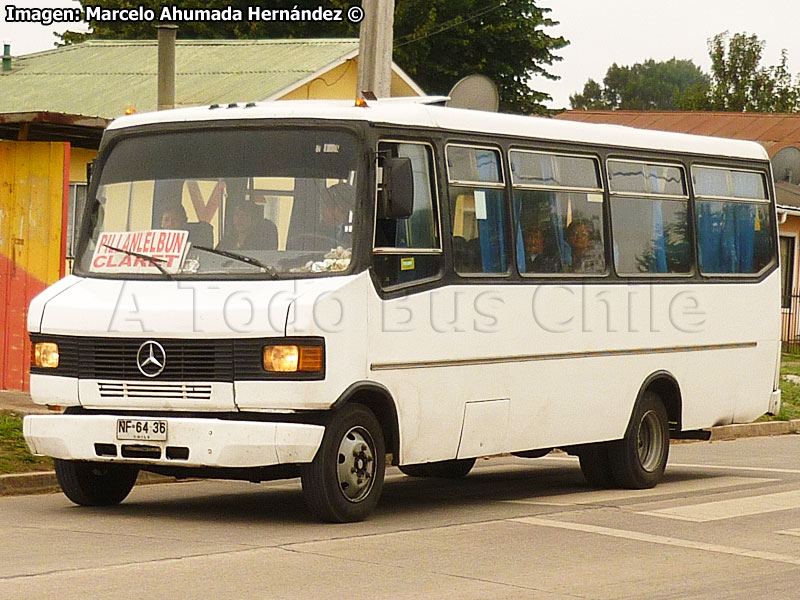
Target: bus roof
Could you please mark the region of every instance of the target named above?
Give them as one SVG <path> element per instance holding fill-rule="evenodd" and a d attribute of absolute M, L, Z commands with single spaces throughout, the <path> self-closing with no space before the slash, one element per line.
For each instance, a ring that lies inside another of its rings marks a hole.
<path fill-rule="evenodd" d="M 126 116 L 115 120 L 107 129 L 116 130 L 143 125 L 211 121 L 274 119 L 308 119 L 358 121 L 389 125 L 427 128 L 528 138 L 538 140 L 575 142 L 608 147 L 629 148 L 762 160 L 770 159 L 764 147 L 755 142 L 641 129 L 615 125 L 563 121 L 544 117 L 513 115 L 427 105 L 420 99 L 387 99 L 367 102 L 368 107 L 356 107 L 353 101 L 328 100 L 276 101 L 229 105 L 195 107 Z"/>

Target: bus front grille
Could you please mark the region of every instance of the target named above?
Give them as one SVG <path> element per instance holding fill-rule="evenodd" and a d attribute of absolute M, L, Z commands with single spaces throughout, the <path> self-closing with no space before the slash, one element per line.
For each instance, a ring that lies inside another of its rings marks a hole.
<path fill-rule="evenodd" d="M 99 397 L 106 399 L 114 398 L 125 399 L 147 399 L 151 398 L 164 399 L 210 400 L 212 395 L 212 386 L 207 384 L 160 383 L 118 381 L 98 382 Z"/>

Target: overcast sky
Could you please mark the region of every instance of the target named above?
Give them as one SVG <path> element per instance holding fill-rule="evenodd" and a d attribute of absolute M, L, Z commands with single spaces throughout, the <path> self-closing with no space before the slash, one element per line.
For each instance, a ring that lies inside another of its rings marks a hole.
<path fill-rule="evenodd" d="M 581 91 L 588 77 L 601 82 L 609 66 L 615 62 L 619 65 L 630 65 L 652 58 L 660 62 L 672 58 L 693 60 L 702 70 L 709 73 L 711 64 L 708 55 L 707 40 L 722 31 L 753 33 L 767 43 L 761 65 L 778 64 L 781 49 L 786 48 L 789 54 L 789 68 L 792 73 L 800 72 L 800 0 L 767 0 L 760 2 L 739 0 L 616 0 L 605 2 L 594 0 L 539 0 L 538 5 L 552 9 L 549 17 L 561 24 L 547 29 L 550 35 L 562 35 L 572 43 L 558 53 L 564 60 L 554 64 L 551 72 L 561 77 L 561 81 L 551 82 L 539 77 L 532 86 L 553 96 L 552 107 L 568 107 L 570 94 Z"/>
<path fill-rule="evenodd" d="M 546 29 L 551 36 L 562 35 L 572 43 L 557 53 L 564 58 L 549 70 L 562 78 L 554 82 L 538 77 L 533 82 L 534 87 L 553 96 L 552 108 L 567 107 L 569 95 L 582 90 L 584 82 L 591 77 L 600 83 L 610 64 L 629 65 L 649 59 L 667 60 L 673 57 L 692 60 L 707 73 L 710 69 L 707 47 L 707 39 L 724 30 L 754 34 L 768 43 L 761 64 L 774 65 L 779 61 L 781 48 L 788 49 L 790 70 L 794 73 L 800 72 L 800 0 L 767 0 L 760 2 L 746 0 L 616 0 L 605 2 L 594 0 L 539 0 L 539 6 L 551 8 L 550 17 L 561 25 Z M 5 5 L 12 4 L 19 7 L 78 6 L 79 2 L 70 0 L 1 0 L 2 12 L 0 23 L 0 40 L 12 43 L 12 55 L 19 55 L 54 48 L 53 30 L 64 31 L 65 25 L 47 27 L 37 24 L 5 23 Z M 253 0 L 253 4 L 269 8 L 270 0 Z M 297 1 L 302 6 L 318 3 Z M 326 0 L 318 0 L 323 6 Z"/>

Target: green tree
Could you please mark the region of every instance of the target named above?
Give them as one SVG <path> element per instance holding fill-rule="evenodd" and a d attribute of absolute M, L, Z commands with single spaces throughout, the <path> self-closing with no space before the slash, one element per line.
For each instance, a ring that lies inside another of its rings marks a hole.
<path fill-rule="evenodd" d="M 680 108 L 697 110 L 771 112 L 796 112 L 800 110 L 800 78 L 795 81 L 788 69 L 788 53 L 782 49 L 780 64 L 772 66 L 761 66 L 762 55 L 766 44 L 755 36 L 737 33 L 730 37 L 727 31 L 712 37 L 708 43 L 712 67 L 710 86 L 705 90 L 699 90 L 683 99 Z"/>
<path fill-rule="evenodd" d="M 570 104 L 573 109 L 591 110 L 592 109 L 609 109 L 610 107 L 604 95 L 604 88 L 598 83 L 590 78 L 584 85 L 583 92 L 574 94 L 570 96 Z"/>
<path fill-rule="evenodd" d="M 602 86 L 590 78 L 584 86 L 583 92 L 569 96 L 572 109 L 673 110 L 677 108 L 679 100 L 690 90 L 700 87 L 706 89 L 708 85 L 708 77 L 690 60 L 680 60 L 673 58 L 668 61 L 656 61 L 651 59 L 631 66 L 619 66 L 615 63 L 607 70 Z"/>
<path fill-rule="evenodd" d="M 564 38 L 549 36 L 544 29 L 559 24 L 547 16 L 551 9 L 538 7 L 535 0 L 397 0 L 395 9 L 394 60 L 429 94 L 446 94 L 460 77 L 475 73 L 487 75 L 498 85 L 502 110 L 523 113 L 548 113 L 543 103 L 552 97 L 529 87 L 534 76 L 558 79 L 547 69 L 562 58 L 552 53 L 569 44 Z M 210 39 L 358 37 L 359 27 L 346 21 L 333 23 L 263 21 L 247 22 L 247 7 L 253 3 L 249 0 L 174 0 L 171 5 L 182 8 L 223 8 L 227 6 L 244 11 L 245 20 L 238 22 L 181 22 L 178 37 L 184 39 Z M 73 43 L 88 39 L 155 39 L 156 23 L 91 21 L 91 34 L 67 32 L 61 37 L 62 43 Z M 153 0 L 80 0 L 81 4 L 117 8 L 141 5 L 159 12 L 162 2 Z M 271 9 L 309 8 L 319 3 L 291 0 L 274 0 L 268 4 Z M 347 9 L 353 0 L 326 0 L 325 7 Z"/>

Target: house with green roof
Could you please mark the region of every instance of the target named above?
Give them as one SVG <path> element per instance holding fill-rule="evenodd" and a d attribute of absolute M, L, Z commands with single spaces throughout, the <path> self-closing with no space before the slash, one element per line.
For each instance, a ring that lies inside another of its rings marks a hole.
<path fill-rule="evenodd" d="M 289 99 L 355 99 L 359 42 L 356 38 L 332 39 L 239 40 L 177 40 L 176 45 L 176 107 L 237 102 Z M 0 71 L 0 114 L 45 112 L 110 120 L 127 113 L 155 111 L 157 106 L 157 42 L 153 40 L 90 40 L 82 43 L 13 58 L 9 70 Z M 425 94 L 417 84 L 397 66 L 393 64 L 391 96 L 414 96 Z"/>

